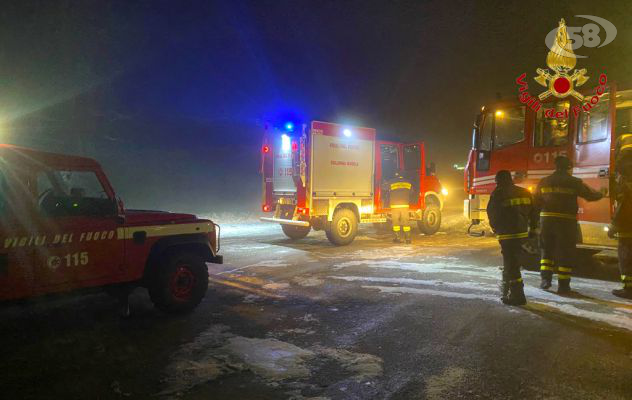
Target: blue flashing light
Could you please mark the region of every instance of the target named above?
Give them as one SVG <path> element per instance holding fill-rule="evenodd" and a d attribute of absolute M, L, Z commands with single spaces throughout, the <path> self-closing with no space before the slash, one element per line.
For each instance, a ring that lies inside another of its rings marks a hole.
<path fill-rule="evenodd" d="M 291 122 L 286 122 L 285 125 L 285 129 L 290 132 L 292 132 L 294 129 L 294 124 Z"/>

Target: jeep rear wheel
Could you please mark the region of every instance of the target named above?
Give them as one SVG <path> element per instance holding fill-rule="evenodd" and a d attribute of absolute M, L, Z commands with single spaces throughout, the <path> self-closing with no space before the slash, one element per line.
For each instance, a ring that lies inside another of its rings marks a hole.
<path fill-rule="evenodd" d="M 285 224 L 281 224 L 282 229 L 284 233 L 287 237 L 291 239 L 296 240 L 304 238 L 310 233 L 311 227 L 309 226 L 305 227 L 301 226 L 294 226 Z"/>
<path fill-rule="evenodd" d="M 190 311 L 196 307 L 201 301 L 205 295 L 208 287 L 208 272 L 206 264 L 202 258 L 194 254 L 180 253 L 176 253 L 166 258 L 164 263 L 155 274 L 149 285 L 149 293 L 152 301 L 157 309 L 167 313 L 181 313 Z"/>
<path fill-rule="evenodd" d="M 331 243 L 337 245 L 348 245 L 353 241 L 357 233 L 358 225 L 356 214 L 351 210 L 344 208 L 340 208 L 334 214 L 333 219 L 326 231 L 326 236 Z"/>

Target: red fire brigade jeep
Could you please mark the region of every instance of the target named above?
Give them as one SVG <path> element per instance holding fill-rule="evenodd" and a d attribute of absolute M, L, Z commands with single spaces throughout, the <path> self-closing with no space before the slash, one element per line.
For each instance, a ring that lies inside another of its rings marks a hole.
<path fill-rule="evenodd" d="M 182 312 L 195 308 L 205 295 L 209 283 L 206 262 L 223 263 L 219 254 L 219 227 L 209 220 L 198 219 L 195 215 L 151 211 L 125 210 L 98 163 L 92 159 L 50 153 L 7 145 L 0 145 L 0 300 L 22 299 L 44 294 L 84 288 L 101 287 L 111 292 L 124 293 L 136 286 L 147 287 L 151 298 L 157 308 L 166 312 Z"/>

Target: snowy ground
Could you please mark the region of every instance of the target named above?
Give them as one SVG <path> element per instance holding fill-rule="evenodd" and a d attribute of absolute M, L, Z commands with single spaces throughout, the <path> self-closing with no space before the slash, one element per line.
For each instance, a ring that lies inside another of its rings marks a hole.
<path fill-rule="evenodd" d="M 364 227 L 354 243 L 346 247 L 331 247 L 322 232 L 315 232 L 295 243 L 284 237 L 279 227 L 247 218 L 222 224 L 225 265 L 209 265 L 210 289 L 204 302 L 190 316 L 168 318 L 153 310 L 142 289 L 132 297 L 133 319 L 122 323 L 114 315 L 114 302 L 102 296 L 87 296 L 46 306 L 6 310 L 0 334 L 6 344 L 0 368 L 9 397 L 121 398 L 218 399 L 532 399 L 626 399 L 632 391 L 632 303 L 610 295 L 617 282 L 574 277 L 574 295 L 562 297 L 551 291 L 540 291 L 538 274 L 524 271 L 528 306 L 506 307 L 497 300 L 501 258 L 495 238 L 473 238 L 462 233 L 466 223 L 454 212 L 441 232 L 433 236 L 416 235 L 411 246 L 392 244 L 389 235 Z M 596 269 L 596 265 L 582 265 L 581 270 Z"/>

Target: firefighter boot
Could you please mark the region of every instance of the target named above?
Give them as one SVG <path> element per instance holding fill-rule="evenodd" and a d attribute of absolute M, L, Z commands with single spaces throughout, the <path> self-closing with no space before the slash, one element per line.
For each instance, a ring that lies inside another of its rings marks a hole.
<path fill-rule="evenodd" d="M 541 271 L 541 281 L 540 288 L 543 289 L 549 289 L 552 285 L 552 271 Z"/>
<path fill-rule="evenodd" d="M 623 289 L 618 289 L 612 290 L 612 294 L 615 296 L 626 299 L 632 299 L 632 285 L 627 285 L 622 288 Z"/>
<path fill-rule="evenodd" d="M 506 304 L 516 306 L 526 305 L 526 298 L 524 294 L 524 285 L 521 278 L 517 280 L 513 281 L 510 285 L 510 289 L 507 303 Z"/>
<path fill-rule="evenodd" d="M 401 227 L 399 226 L 393 226 L 393 235 L 394 233 L 393 243 L 400 243 L 400 237 Z"/>
<path fill-rule="evenodd" d="M 503 280 L 500 286 L 501 292 L 501 302 L 504 304 L 508 304 L 509 298 L 510 283 L 507 281 Z"/>
<path fill-rule="evenodd" d="M 405 243 L 407 244 L 411 244 L 411 235 L 410 228 L 407 228 L 409 229 L 404 231 Z"/>
<path fill-rule="evenodd" d="M 568 294 L 571 292 L 570 283 L 570 279 L 558 279 L 558 288 L 557 293 L 560 294 Z"/>

